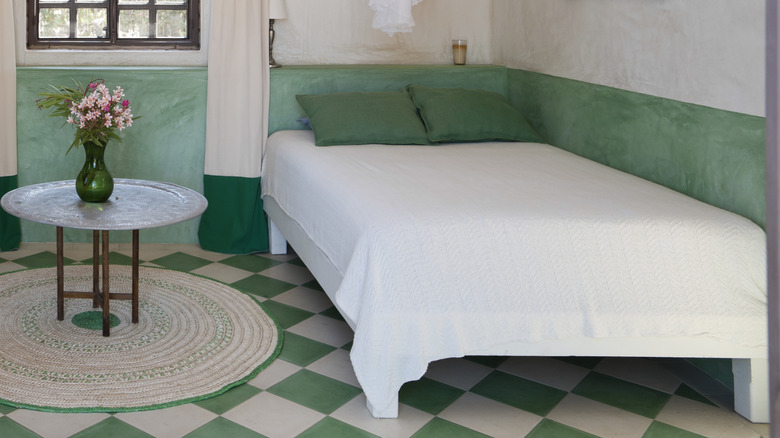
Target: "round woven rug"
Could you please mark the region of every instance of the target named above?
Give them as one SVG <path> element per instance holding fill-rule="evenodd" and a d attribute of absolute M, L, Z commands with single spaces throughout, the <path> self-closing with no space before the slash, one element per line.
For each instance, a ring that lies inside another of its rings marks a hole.
<path fill-rule="evenodd" d="M 59 412 L 114 412 L 153 409 L 191 402 L 215 396 L 252 378 L 276 357 L 281 347 L 281 329 L 254 299 L 222 283 L 177 271 L 140 267 L 139 323 L 131 323 L 130 301 L 111 300 L 111 337 L 102 337 L 101 309 L 93 309 L 90 299 L 65 299 L 65 320 L 56 320 L 56 268 L 33 269 L 0 275 L 0 403 L 26 408 Z M 91 266 L 65 266 L 65 290 L 91 291 Z M 131 274 L 129 266 L 111 266 L 111 292 L 130 292 Z"/>

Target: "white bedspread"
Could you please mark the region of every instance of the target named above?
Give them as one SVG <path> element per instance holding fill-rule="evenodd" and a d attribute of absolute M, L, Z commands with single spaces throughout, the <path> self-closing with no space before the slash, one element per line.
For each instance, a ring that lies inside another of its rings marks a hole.
<path fill-rule="evenodd" d="M 351 356 L 354 370 L 374 412 L 388 412 L 402 383 L 420 378 L 430 361 L 482 351 L 501 353 L 503 345 L 552 339 L 674 337 L 708 338 L 744 346 L 766 346 L 765 233 L 749 220 L 548 145 L 527 143 L 489 143 L 428 146 L 346 146 L 314 147 L 311 131 L 282 131 L 269 138 L 263 178 L 263 197 L 270 197 L 314 240 L 344 278 L 338 288 L 328 293 L 355 332 Z"/>

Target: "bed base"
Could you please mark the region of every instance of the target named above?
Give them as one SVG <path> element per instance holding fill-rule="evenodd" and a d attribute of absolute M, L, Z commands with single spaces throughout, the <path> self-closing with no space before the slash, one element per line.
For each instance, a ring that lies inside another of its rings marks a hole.
<path fill-rule="evenodd" d="M 766 348 L 754 348 L 727 344 L 715 339 L 679 339 L 643 337 L 639 343 L 636 339 L 593 338 L 547 341 L 529 344 L 525 343 L 504 346 L 499 350 L 468 352 L 472 355 L 537 356 L 553 357 L 558 356 L 635 357 L 686 358 L 700 357 L 709 358 L 732 358 L 732 369 L 734 376 L 734 410 L 750 421 L 756 423 L 769 423 L 769 378 L 767 352 Z M 327 258 L 295 223 L 279 207 L 272 199 L 264 198 L 264 207 L 269 217 L 269 241 L 272 254 L 286 254 L 288 239 L 293 248 L 318 281 L 328 295 L 332 297 L 341 281 L 341 276 Z M 395 393 L 395 400 L 387 409 L 377 409 L 367 400 L 367 408 L 375 418 L 396 418 L 398 414 L 398 395 Z M 354 331 L 353 321 L 346 320 Z"/>

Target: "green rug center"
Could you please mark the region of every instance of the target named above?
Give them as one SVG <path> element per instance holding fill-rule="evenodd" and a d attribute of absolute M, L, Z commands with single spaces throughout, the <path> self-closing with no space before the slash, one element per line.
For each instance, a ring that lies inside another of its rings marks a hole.
<path fill-rule="evenodd" d="M 102 330 L 103 326 L 102 315 L 102 311 L 87 311 L 74 315 L 71 322 L 76 326 L 81 328 L 93 330 Z M 117 326 L 120 322 L 119 318 L 113 314 L 109 314 L 109 324 L 110 328 Z"/>

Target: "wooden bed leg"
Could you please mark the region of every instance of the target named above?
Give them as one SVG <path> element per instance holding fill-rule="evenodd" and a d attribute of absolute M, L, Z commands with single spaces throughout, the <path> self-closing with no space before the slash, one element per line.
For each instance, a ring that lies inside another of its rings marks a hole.
<path fill-rule="evenodd" d="M 769 423 L 769 384 L 768 359 L 732 359 L 732 366 L 734 381 L 734 393 L 735 411 L 753 423 Z"/>
<path fill-rule="evenodd" d="M 368 399 L 366 403 L 369 411 L 374 418 L 398 418 L 399 400 L 397 392 L 394 398 L 391 402 L 386 408 L 382 409 L 377 409 L 373 406 Z"/>
<path fill-rule="evenodd" d="M 287 241 L 281 232 L 269 217 L 268 220 L 269 242 L 269 250 L 271 254 L 287 254 Z"/>

